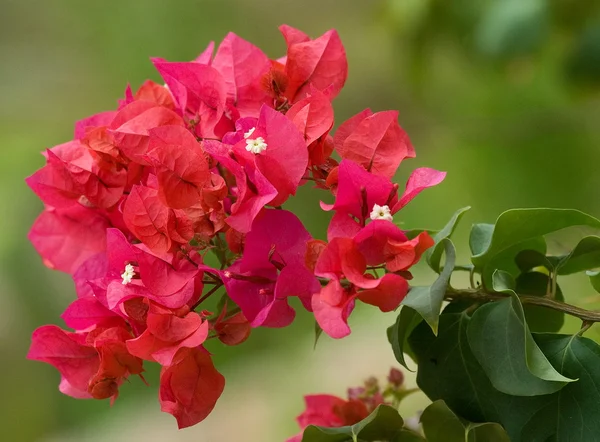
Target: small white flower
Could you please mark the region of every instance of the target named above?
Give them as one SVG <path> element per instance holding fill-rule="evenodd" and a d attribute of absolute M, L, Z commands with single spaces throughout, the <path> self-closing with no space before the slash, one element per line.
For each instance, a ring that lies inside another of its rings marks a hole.
<path fill-rule="evenodd" d="M 263 151 L 267 149 L 267 144 L 263 138 L 259 137 L 255 139 L 247 139 L 246 142 L 246 150 L 255 154 L 259 154 L 263 152 Z"/>
<path fill-rule="evenodd" d="M 370 214 L 370 219 L 373 220 L 382 220 L 393 221 L 393 217 L 390 211 L 390 209 L 387 205 L 379 206 L 378 204 L 374 204 L 372 212 Z"/>
<path fill-rule="evenodd" d="M 252 135 L 256 128 L 254 127 L 252 127 L 252 128 L 248 130 L 248 131 L 244 133 L 244 138 L 247 139 Z"/>
<path fill-rule="evenodd" d="M 127 264 L 125 268 L 125 271 L 121 274 L 122 280 L 122 285 L 126 285 L 131 282 L 135 274 L 134 268 L 131 264 Z"/>

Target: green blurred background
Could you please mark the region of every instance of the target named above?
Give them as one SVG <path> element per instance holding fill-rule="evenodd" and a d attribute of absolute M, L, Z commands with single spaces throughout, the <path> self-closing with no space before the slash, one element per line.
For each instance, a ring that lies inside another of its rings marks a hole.
<path fill-rule="evenodd" d="M 128 82 L 135 89 L 146 78 L 158 79 L 148 58 L 155 55 L 172 60 L 191 60 L 212 40 L 218 41 L 230 30 L 258 45 L 275 59 L 286 49 L 276 27 L 285 22 L 315 36 L 336 27 L 346 47 L 350 69 L 347 85 L 335 103 L 337 124 L 368 106 L 375 110 L 400 109 L 401 123 L 411 136 L 418 158 L 404 163 L 397 179 L 402 183 L 413 168 L 424 165 L 448 171 L 448 179 L 436 189 L 426 191 L 395 219 L 408 227 L 440 228 L 457 207 L 473 206 L 458 236 L 459 255 L 466 261 L 466 226 L 471 222 L 491 222 L 506 208 L 535 206 L 572 207 L 600 216 L 600 3 L 596 0 L 307 0 L 67 1 L 0 0 L 0 196 L 3 209 L 0 219 L 0 393 L 0 441 L 117 441 L 134 439 L 184 441 L 279 441 L 297 431 L 293 418 L 302 410 L 302 393 L 328 392 L 343 395 L 345 387 L 360 383 L 368 374 L 383 376 L 394 362 L 385 337 L 385 327 L 393 322 L 393 315 L 382 315 L 370 308 L 359 308 L 351 320 L 354 334 L 343 342 L 325 339 L 312 351 L 313 325 L 307 313 L 286 330 L 259 330 L 240 348 L 216 348 L 216 362 L 229 384 L 213 415 L 196 427 L 179 433 L 171 416 L 160 414 L 157 398 L 157 370 L 149 369 L 150 389 L 133 379 L 111 410 L 106 401 L 78 401 L 62 396 L 57 389 L 59 376 L 50 366 L 25 360 L 31 332 L 44 323 L 60 323 L 59 315 L 75 295 L 69 277 L 46 269 L 25 236 L 42 206 L 22 180 L 43 164 L 41 150 L 71 139 L 74 120 L 114 107 Z M 316 237 L 323 237 L 328 216 L 318 210 L 319 192 L 306 187 L 287 207 L 296 210 Z M 563 281 L 567 299 L 590 309 L 600 305 L 583 277 Z M 404 407 L 409 414 L 423 406 L 425 399 L 417 396 Z M 424 282 L 431 276 L 420 267 L 416 281 Z M 600 334 L 595 327 L 587 335 L 598 340 Z M 552 247 L 564 247 L 558 239 Z"/>

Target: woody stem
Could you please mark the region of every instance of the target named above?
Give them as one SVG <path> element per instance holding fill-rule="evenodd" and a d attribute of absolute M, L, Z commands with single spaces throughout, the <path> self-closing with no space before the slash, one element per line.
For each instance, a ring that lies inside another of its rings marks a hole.
<path fill-rule="evenodd" d="M 590 323 L 600 322 L 600 312 L 592 311 L 546 297 L 542 297 L 529 295 L 518 295 L 521 302 L 524 304 L 540 306 L 562 312 L 578 318 L 585 322 Z M 460 290 L 451 288 L 448 288 L 444 297 L 444 299 L 451 301 L 464 300 L 472 300 L 478 302 L 489 302 L 507 298 L 509 295 L 501 293 L 489 292 L 479 289 L 464 289 Z"/>

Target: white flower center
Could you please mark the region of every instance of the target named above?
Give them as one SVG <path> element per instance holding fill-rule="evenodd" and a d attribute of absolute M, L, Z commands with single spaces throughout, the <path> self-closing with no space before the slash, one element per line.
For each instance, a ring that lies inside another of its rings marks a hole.
<path fill-rule="evenodd" d="M 122 285 L 126 285 L 131 282 L 135 274 L 134 268 L 131 264 L 127 264 L 125 268 L 125 271 L 121 274 L 122 280 Z"/>
<path fill-rule="evenodd" d="M 255 154 L 259 154 L 263 152 L 263 151 L 267 149 L 267 144 L 263 138 L 259 137 L 255 139 L 247 139 L 246 142 L 246 150 Z"/>
<path fill-rule="evenodd" d="M 252 128 L 248 130 L 248 131 L 244 133 L 244 138 L 247 139 L 252 135 L 256 128 L 254 127 L 252 127 Z"/>
<path fill-rule="evenodd" d="M 392 221 L 393 217 L 390 211 L 390 209 L 387 205 L 379 206 L 378 204 L 374 204 L 372 212 L 370 214 L 370 219 L 373 220 L 383 220 Z"/>

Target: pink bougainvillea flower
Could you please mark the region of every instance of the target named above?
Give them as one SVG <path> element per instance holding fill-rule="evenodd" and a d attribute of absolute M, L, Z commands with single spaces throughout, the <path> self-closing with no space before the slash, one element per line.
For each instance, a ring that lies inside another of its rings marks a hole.
<path fill-rule="evenodd" d="M 416 197 L 419 193 L 425 189 L 440 184 L 444 179 L 447 173 L 428 168 L 417 168 L 412 173 L 408 179 L 404 193 L 398 201 L 391 209 L 392 214 L 397 212 Z"/>
<path fill-rule="evenodd" d="M 74 135 L 74 139 L 83 139 L 85 136 L 88 128 L 92 128 L 106 126 L 110 125 L 112 121 L 117 113 L 116 111 L 105 111 L 93 115 L 89 117 L 83 119 L 76 122 L 75 126 Z"/>
<path fill-rule="evenodd" d="M 197 291 L 201 291 L 201 287 L 197 287 L 197 279 L 202 277 L 198 268 L 186 260 L 179 260 L 167 261 L 144 250 L 139 246 L 134 246 L 128 242 L 124 235 L 118 229 L 108 229 L 107 234 L 108 264 L 107 272 L 104 277 L 90 282 L 95 290 L 96 298 L 100 300 L 105 299 L 106 307 L 115 311 L 120 304 L 129 299 L 140 297 L 146 297 L 165 307 L 173 309 L 181 308 L 193 299 Z"/>
<path fill-rule="evenodd" d="M 229 33 L 218 47 L 215 57 L 212 61 L 211 66 L 221 73 L 226 85 L 227 98 L 239 112 L 240 117 L 257 117 L 262 105 L 269 102 L 268 94 L 261 88 L 260 79 L 270 70 L 270 62 L 267 56 L 257 47 L 233 33 Z"/>
<path fill-rule="evenodd" d="M 208 335 L 208 323 L 197 313 L 191 312 L 187 306 L 174 310 L 164 308 L 152 302 L 148 302 L 149 308 L 146 319 L 147 328 L 139 337 L 127 341 L 127 348 L 130 353 L 142 359 L 157 362 L 164 366 L 170 366 L 175 355 L 180 348 L 194 348 L 203 344 Z"/>
<path fill-rule="evenodd" d="M 214 325 L 214 329 L 217 334 L 219 340 L 226 345 L 231 346 L 238 345 L 247 340 L 251 332 L 251 326 L 250 324 L 242 312 L 240 312 L 228 318 L 224 318 L 227 310 L 223 309 L 222 313 L 215 323 Z"/>
<path fill-rule="evenodd" d="M 127 180 L 127 173 L 125 169 L 112 165 L 104 164 L 100 158 L 95 158 L 89 149 L 77 141 L 73 141 L 55 147 L 46 151 L 47 165 L 25 180 L 35 193 L 48 205 L 59 208 L 72 206 L 79 203 L 80 198 L 84 196 L 91 205 L 103 208 L 108 208 L 116 204 L 122 196 Z"/>
<path fill-rule="evenodd" d="M 226 169 L 235 177 L 235 189 L 234 189 L 236 200 L 231 206 L 231 214 L 227 217 L 226 222 L 233 228 L 242 233 L 246 233 L 250 230 L 255 217 L 265 205 L 272 201 L 277 194 L 277 190 L 273 186 L 264 176 L 261 172 L 251 167 L 245 168 L 232 158 L 232 150 L 230 146 L 214 141 L 205 141 L 203 144 L 205 150 Z"/>
<path fill-rule="evenodd" d="M 169 251 L 174 243 L 185 243 L 190 240 L 194 234 L 192 225 L 184 211 L 175 211 L 164 205 L 159 195 L 159 191 L 150 187 L 135 185 L 131 190 L 125 202 L 123 209 L 123 219 L 128 229 L 141 241 L 155 253 L 160 254 Z"/>
<path fill-rule="evenodd" d="M 125 155 L 131 160 L 144 165 L 148 164 L 144 158 L 148 148 L 148 139 L 150 129 L 166 125 L 178 125 L 182 126 L 185 124 L 181 117 L 169 108 L 157 105 L 149 101 L 140 100 L 132 102 L 119 111 L 108 128 L 108 131 L 114 139 L 114 143 L 119 149 Z"/>
<path fill-rule="evenodd" d="M 405 192 L 402 197 L 398 200 L 397 187 L 388 178 L 371 173 L 351 160 L 343 160 L 339 165 L 336 199 L 332 206 L 321 202 L 321 207 L 325 210 L 332 210 L 336 212 L 328 228 L 328 236 L 330 240 L 336 237 L 353 237 L 368 220 L 384 220 L 391 221 L 394 214 L 398 211 L 424 189 L 437 185 L 443 180 L 446 174 L 433 169 L 425 168 L 416 169 L 409 178 Z"/>
<path fill-rule="evenodd" d="M 94 297 L 79 298 L 70 304 L 61 316 L 67 326 L 75 330 L 85 330 L 98 324 L 113 320 L 119 319 L 119 315 L 110 310 Z"/>
<path fill-rule="evenodd" d="M 261 326 L 280 327 L 289 325 L 295 317 L 295 311 L 288 305 L 287 297 L 298 296 L 305 306 L 310 309 L 310 296 L 319 290 L 320 286 L 317 280 L 305 264 L 307 242 L 312 239 L 310 235 L 296 216 L 289 211 L 264 209 L 256 219 L 251 230 L 246 236 L 242 259 L 238 261 L 224 273 L 224 282 L 229 295 L 241 308 L 243 313 L 253 327 Z"/>
<path fill-rule="evenodd" d="M 253 166 L 277 189 L 277 196 L 269 203 L 274 206 L 278 206 L 284 203 L 290 195 L 294 195 L 306 170 L 308 163 L 308 152 L 302 135 L 293 123 L 284 115 L 268 107 L 262 106 L 256 126 L 246 138 L 239 141 L 232 148 L 237 161 L 247 169 Z"/>
<path fill-rule="evenodd" d="M 334 114 L 330 99 L 324 93 L 313 87 L 310 91 L 310 95 L 297 102 L 287 111 L 286 116 L 293 121 L 297 128 L 303 135 L 307 146 L 316 141 L 328 133 L 333 126 L 334 120 Z"/>
<path fill-rule="evenodd" d="M 311 85 L 322 91 L 330 87 L 330 93 L 332 100 L 342 88 L 347 78 L 348 67 L 345 50 L 337 32 L 333 29 L 313 40 L 307 39 L 306 35 L 284 24 L 280 29 L 286 40 L 288 46 L 285 64 L 285 73 L 289 79 L 286 91 L 286 96 L 292 104 L 303 98 L 309 93 Z"/>
<path fill-rule="evenodd" d="M 47 208 L 36 220 L 29 233 L 28 238 L 42 257 L 46 266 L 71 274 L 75 272 L 81 264 L 94 255 L 105 250 L 106 246 L 106 230 L 110 225 L 106 219 L 100 213 L 79 205 L 64 209 L 57 209 Z"/>
<path fill-rule="evenodd" d="M 175 104 L 171 94 L 167 88 L 150 80 L 146 80 L 133 96 L 135 100 L 151 102 L 163 107 L 173 110 L 175 109 Z"/>
<path fill-rule="evenodd" d="M 332 337 L 339 338 L 349 335 L 350 331 L 347 321 L 354 306 L 355 299 L 378 307 L 382 312 L 394 311 L 408 293 L 408 284 L 404 277 L 396 274 L 386 274 L 380 278 L 366 272 L 369 265 L 377 265 L 389 259 L 393 262 L 394 256 L 384 254 L 381 250 L 387 243 L 389 236 L 395 237 L 404 243 L 407 237 L 395 226 L 387 221 L 375 221 L 367 226 L 353 238 L 334 238 L 321 252 L 315 266 L 315 275 L 331 280 L 328 284 L 312 297 L 312 305 L 316 320 L 323 330 Z M 425 245 L 419 245 L 419 240 L 409 244 L 413 247 L 411 264 L 417 260 L 416 255 L 422 253 L 421 248 L 416 253 L 414 249 Z M 341 284 L 345 279 L 345 285 Z"/>
<path fill-rule="evenodd" d="M 162 411 L 172 414 L 177 420 L 179 428 L 189 427 L 205 419 L 213 409 L 224 388 L 225 382 L 224 377 L 215 369 L 209 354 L 202 349 L 181 349 L 176 356 L 173 364 L 162 369 L 160 379 L 159 399 Z"/>
<path fill-rule="evenodd" d="M 48 363 L 54 366 L 61 374 L 60 390 L 65 394 L 79 398 L 91 398 L 102 399 L 112 397 L 113 401 L 117 397 L 119 384 L 131 374 L 141 374 L 143 370 L 141 361 L 128 353 L 125 347 L 125 340 L 131 337 L 123 327 L 96 328 L 91 331 L 83 333 L 74 333 L 65 331 L 56 326 L 51 325 L 38 328 L 33 334 L 31 346 L 27 358 Z"/>
<path fill-rule="evenodd" d="M 39 328 L 33 333 L 31 346 L 27 355 L 28 359 L 36 360 L 48 363 L 54 366 L 60 373 L 65 386 L 65 391 L 61 387 L 61 392 L 77 398 L 92 398 L 88 390 L 89 380 L 97 373 L 99 365 L 99 358 L 95 349 L 85 344 L 86 338 L 85 334 L 74 333 L 65 331 L 54 325 L 48 325 Z"/>
<path fill-rule="evenodd" d="M 227 87 L 223 76 L 214 68 L 204 64 L 192 62 L 168 62 L 161 59 L 153 59 L 154 65 L 165 81 L 178 107 L 184 116 L 199 123 L 196 126 L 196 134 L 203 138 L 216 138 L 215 128 L 223 116 L 226 105 Z"/>
<path fill-rule="evenodd" d="M 342 158 L 352 160 L 374 174 L 390 178 L 394 175 L 399 165 L 404 159 L 415 157 L 415 152 L 406 133 L 398 124 L 398 111 L 382 111 L 374 114 L 368 109 L 347 120 L 341 125 L 334 138 L 335 149 Z"/>
<path fill-rule="evenodd" d="M 200 202 L 202 189 L 204 185 L 208 183 L 210 176 L 208 164 L 201 147 L 194 136 L 186 128 L 179 126 L 163 126 L 152 130 L 151 129 L 147 157 L 155 168 L 159 186 L 158 191 L 159 196 L 164 203 L 171 208 L 178 209 L 188 208 Z"/>
<path fill-rule="evenodd" d="M 356 424 L 368 416 L 369 412 L 366 406 L 362 401 L 354 399 L 346 400 L 335 396 L 322 394 L 320 395 L 308 395 L 304 397 L 305 403 L 305 411 L 297 417 L 297 422 L 302 430 L 311 425 L 333 428 Z M 302 434 L 287 439 L 287 442 L 301 442 L 302 438 Z"/>

